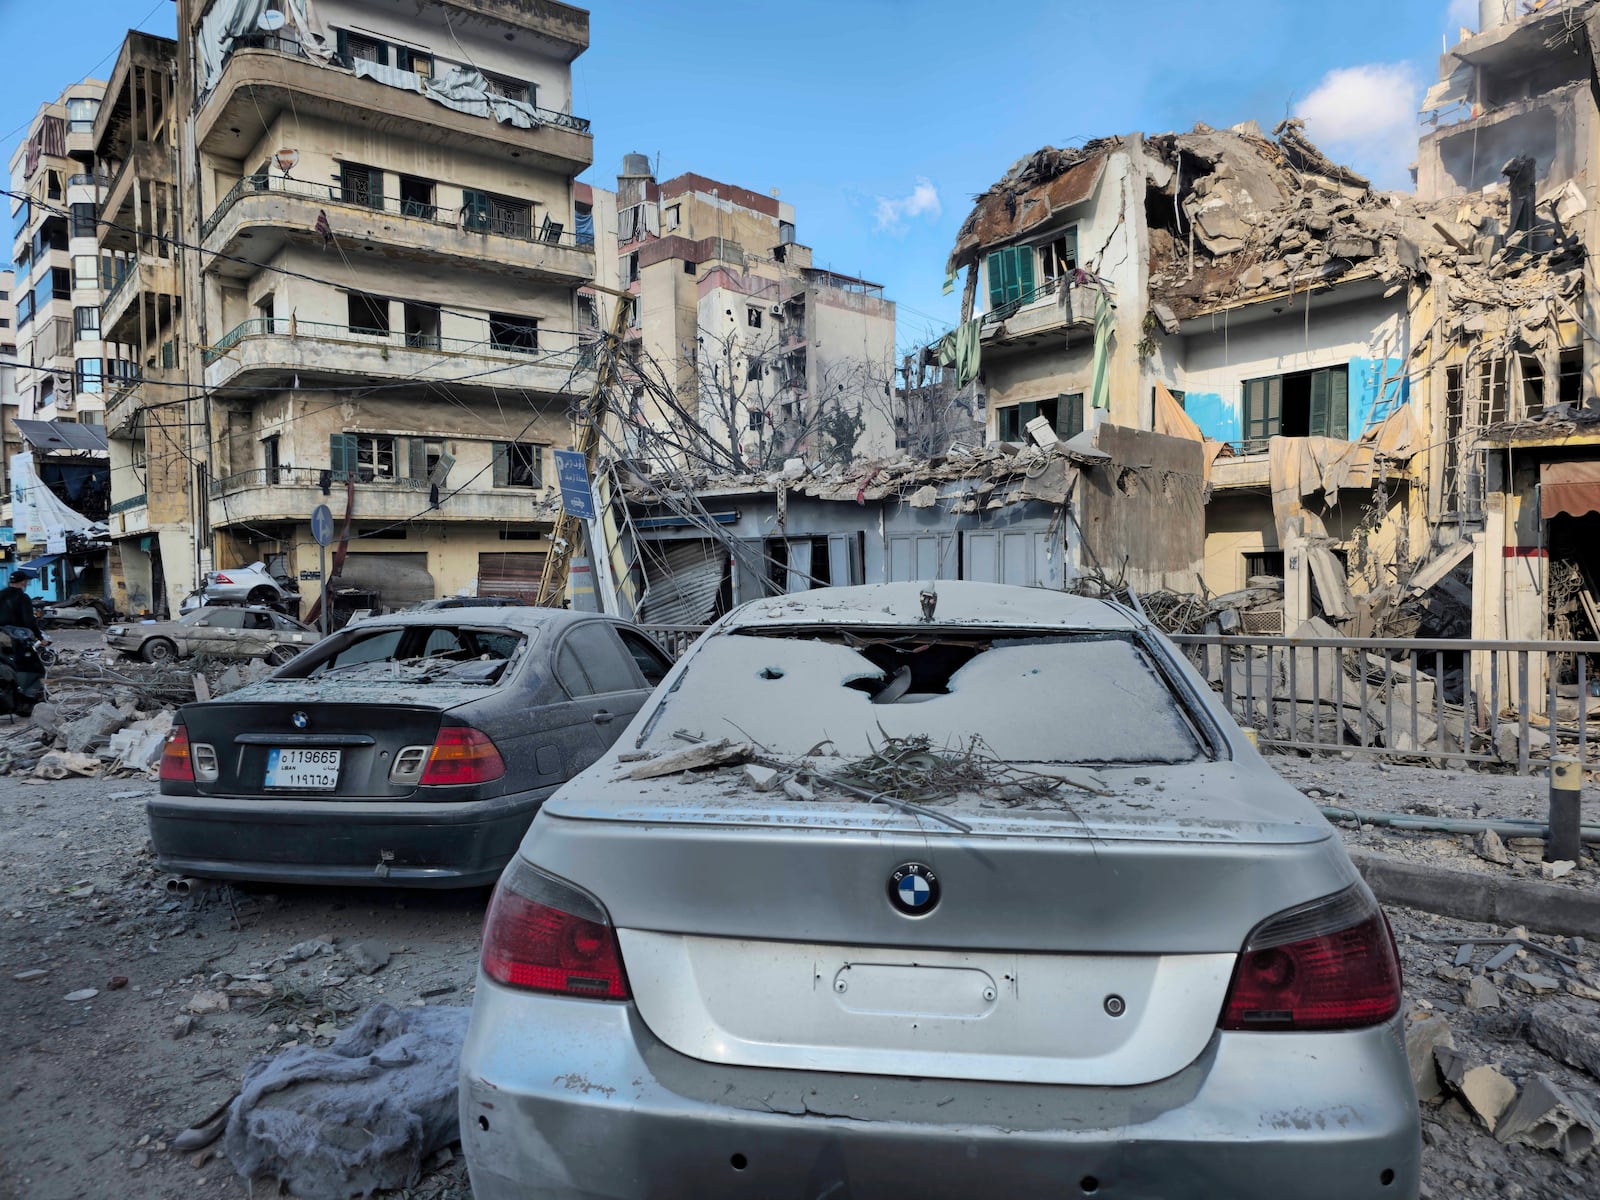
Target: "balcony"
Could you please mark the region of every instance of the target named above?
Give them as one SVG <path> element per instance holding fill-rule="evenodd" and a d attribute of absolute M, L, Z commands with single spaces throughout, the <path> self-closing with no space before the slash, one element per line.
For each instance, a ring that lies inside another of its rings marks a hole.
<path fill-rule="evenodd" d="M 138 373 L 112 380 L 104 395 L 104 423 L 108 438 L 127 438 L 133 436 L 137 428 L 136 419 L 142 407 L 142 394 L 143 376 Z"/>
<path fill-rule="evenodd" d="M 1237 489 L 1262 489 L 1270 487 L 1270 462 L 1264 443 L 1257 449 L 1254 443 L 1230 443 L 1234 456 L 1221 455 L 1213 463 L 1210 480 L 1213 491 Z"/>
<path fill-rule="evenodd" d="M 214 87 L 199 103 L 194 131 L 199 149 L 228 158 L 243 160 L 252 149 L 260 131 L 285 113 L 310 116 L 414 142 L 425 142 L 498 158 L 509 152 L 531 167 L 573 177 L 592 163 L 593 149 L 587 120 L 543 109 L 536 110 L 541 124 L 526 130 L 485 116 L 457 111 L 419 93 L 358 76 L 342 67 L 310 59 L 294 40 L 253 33 L 236 39 Z"/>
<path fill-rule="evenodd" d="M 1025 295 L 983 315 L 981 336 L 984 353 L 1002 353 L 1014 349 L 1030 349 L 1046 338 L 1057 338 L 1073 329 L 1093 330 L 1097 292 L 1093 288 L 1082 286 L 1070 288 L 1064 304 L 1058 293 L 1057 280 L 1050 280 Z"/>
<path fill-rule="evenodd" d="M 139 307 L 137 297 L 142 294 L 177 296 L 178 281 L 175 264 L 169 259 L 140 257 L 124 270 L 101 304 L 101 338 L 136 345 L 141 341 L 138 325 Z"/>
<path fill-rule="evenodd" d="M 252 264 L 269 261 L 286 241 L 321 244 L 315 229 L 319 212 L 325 209 L 337 237 L 375 243 L 391 260 L 486 268 L 532 282 L 574 283 L 591 281 L 595 272 L 594 244 L 579 242 L 574 231 L 548 232 L 539 217 L 526 222 L 490 222 L 481 228 L 464 223 L 462 210 L 388 196 L 358 199 L 338 185 L 317 184 L 276 176 L 246 176 L 223 197 L 201 228 L 208 272 L 242 277 L 259 269 Z"/>
<path fill-rule="evenodd" d="M 374 382 L 412 383 L 429 389 L 448 382 L 456 388 L 519 389 L 558 395 L 587 387 L 579 348 L 541 350 L 430 335 L 374 331 L 333 324 L 278 318 L 254 318 L 241 323 L 204 352 L 206 387 L 279 385 L 294 379 L 363 377 Z"/>
<path fill-rule="evenodd" d="M 457 493 L 441 488 L 441 504 L 437 510 L 429 510 L 429 485 L 425 479 L 357 480 L 352 515 L 358 521 L 400 521 L 424 516 L 427 521 L 552 521 L 558 513 L 557 506 L 543 502 L 543 489 L 479 487 Z M 279 467 L 275 469 L 257 468 L 214 479 L 209 486 L 212 521 L 219 525 L 262 522 L 307 521 L 317 505 L 331 504 L 342 513 L 346 483 L 343 479 L 331 481 L 331 493 L 325 494 L 321 486 L 323 473 L 320 469 Z"/>
<path fill-rule="evenodd" d="M 102 229 L 102 243 L 115 248 L 132 248 L 132 230 L 136 223 L 133 201 L 134 186 L 141 181 L 161 182 L 172 186 L 176 181 L 175 155 L 171 147 L 140 141 L 135 144 L 131 153 L 106 185 L 100 209 L 101 219 L 112 224 L 114 228 Z"/>

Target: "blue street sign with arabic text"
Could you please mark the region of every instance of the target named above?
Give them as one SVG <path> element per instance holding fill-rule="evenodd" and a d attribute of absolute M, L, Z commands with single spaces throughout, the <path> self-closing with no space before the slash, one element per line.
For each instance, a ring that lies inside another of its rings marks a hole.
<path fill-rule="evenodd" d="M 563 507 L 566 513 L 572 516 L 588 520 L 595 519 L 596 514 L 585 454 L 570 450 L 555 450 L 554 454 Z"/>

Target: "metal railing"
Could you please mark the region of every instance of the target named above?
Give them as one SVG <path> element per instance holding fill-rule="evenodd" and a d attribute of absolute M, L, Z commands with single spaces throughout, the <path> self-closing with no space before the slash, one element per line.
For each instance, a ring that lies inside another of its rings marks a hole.
<path fill-rule="evenodd" d="M 1600 661 L 1600 642 L 1525 642 L 1442 639 L 1329 639 L 1190 634 L 1171 637 L 1192 659 L 1242 726 L 1255 729 L 1261 746 L 1309 752 L 1351 753 L 1400 760 L 1423 760 L 1442 765 L 1495 764 L 1527 774 L 1531 766 L 1560 751 L 1587 759 L 1591 716 L 1600 716 L 1600 696 L 1591 696 L 1591 660 Z"/>
<path fill-rule="evenodd" d="M 702 625 L 671 625 L 651 624 L 641 626 L 670 657 L 676 660 L 688 649 L 707 627 Z"/>
<path fill-rule="evenodd" d="M 579 365 L 580 349 L 576 347 L 548 350 L 492 339 L 445 338 L 396 330 L 385 331 L 287 318 L 251 318 L 242 322 L 204 351 L 203 360 L 208 366 L 244 340 L 254 337 L 277 336 L 338 341 L 418 352 L 524 361 L 531 366 L 560 365 Z"/>
<path fill-rule="evenodd" d="M 113 515 L 148 505 L 148 498 L 147 493 L 141 493 L 111 504 L 108 512 Z"/>
<path fill-rule="evenodd" d="M 322 469 L 281 466 L 273 468 L 253 468 L 210 479 L 208 497 L 215 500 L 238 492 L 276 486 L 285 487 L 320 487 L 325 473 Z M 409 491 L 427 491 L 431 485 L 429 479 L 406 476 L 380 477 L 358 468 L 356 483 L 360 487 L 372 486 Z M 326 472 L 329 482 L 344 485 L 346 478 L 344 472 Z"/>
<path fill-rule="evenodd" d="M 365 194 L 341 184 L 321 184 L 284 177 L 258 174 L 244 177 L 223 196 L 201 227 L 202 238 L 209 236 L 240 199 L 260 194 L 276 193 L 367 212 L 381 212 L 469 234 L 488 234 L 536 244 L 557 245 L 593 253 L 593 237 L 580 241 L 575 233 L 533 224 L 531 213 L 526 221 L 492 215 L 479 220 L 472 211 L 393 196 Z"/>
<path fill-rule="evenodd" d="M 111 310 L 116 300 L 120 297 L 131 281 L 138 275 L 140 261 L 136 258 L 127 264 L 126 269 L 115 279 L 112 287 L 100 304 L 103 315 Z"/>

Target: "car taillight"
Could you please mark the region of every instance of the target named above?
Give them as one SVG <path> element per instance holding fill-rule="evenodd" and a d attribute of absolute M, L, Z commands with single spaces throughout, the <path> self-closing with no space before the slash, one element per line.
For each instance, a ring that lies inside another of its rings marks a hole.
<path fill-rule="evenodd" d="M 213 578 L 213 583 L 224 584 L 233 584 L 233 579 L 222 572 L 216 572 Z"/>
<path fill-rule="evenodd" d="M 195 778 L 186 727 L 178 724 L 170 732 L 165 743 L 159 771 L 159 779 L 169 781 L 194 782 Z"/>
<path fill-rule="evenodd" d="M 419 782 L 421 786 L 477 784 L 501 778 L 505 773 L 505 764 L 492 740 L 476 729 L 458 726 L 447 726 L 440 729 Z"/>
<path fill-rule="evenodd" d="M 1386 1022 L 1398 1011 L 1401 1001 L 1401 970 L 1393 936 L 1381 911 L 1365 889 L 1358 886 L 1273 916 L 1252 931 L 1237 962 L 1219 1025 L 1225 1030 L 1325 1030 L 1361 1028 Z"/>
<path fill-rule="evenodd" d="M 510 987 L 582 998 L 628 999 L 630 995 L 616 934 L 602 906 L 594 897 L 515 858 L 500 880 L 485 919 L 481 964 L 488 978 Z"/>

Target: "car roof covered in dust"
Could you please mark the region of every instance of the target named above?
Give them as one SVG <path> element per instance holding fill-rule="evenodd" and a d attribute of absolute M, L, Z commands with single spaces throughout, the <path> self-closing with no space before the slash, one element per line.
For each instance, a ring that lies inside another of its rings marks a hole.
<path fill-rule="evenodd" d="M 720 630 L 725 633 L 769 627 L 821 625 L 928 625 L 932 628 L 958 626 L 1091 630 L 1134 630 L 1141 625 L 1126 608 L 1053 590 L 968 581 L 940 580 L 929 583 L 893 583 L 846 587 L 831 587 L 749 602 L 729 614 Z M 928 590 L 937 596 L 932 623 L 924 621 L 921 597 Z"/>
<path fill-rule="evenodd" d="M 533 606 L 472 606 L 457 608 L 424 610 L 369 617 L 345 626 L 346 629 L 370 629 L 400 626 L 495 627 L 531 632 L 568 625 L 584 619 L 614 620 L 603 614 Z"/>

